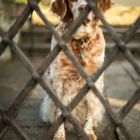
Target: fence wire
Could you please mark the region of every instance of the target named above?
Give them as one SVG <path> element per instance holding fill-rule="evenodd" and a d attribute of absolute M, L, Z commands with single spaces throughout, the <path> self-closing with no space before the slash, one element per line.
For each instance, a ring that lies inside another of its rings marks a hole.
<path fill-rule="evenodd" d="M 91 0 L 87 0 L 88 4 L 87 6 L 79 16 L 76 21 L 74 21 L 68 31 L 62 36 L 59 35 L 55 30 L 55 29 L 43 14 L 40 9 L 38 5 L 38 0 L 28 0 L 28 4 L 24 10 L 7 32 L 4 32 L 0 26 L 0 32 L 2 40 L 0 43 L 0 54 L 2 54 L 6 48 L 6 47 L 10 47 L 15 55 L 21 62 L 30 73 L 32 77 L 21 91 L 18 96 L 12 104 L 7 110 L 0 110 L 0 140 L 7 133 L 8 127 L 11 127 L 14 131 L 21 139 L 26 140 L 31 140 L 24 132 L 20 126 L 14 121 L 17 116 L 21 106 L 23 102 L 30 93 L 33 88 L 39 83 L 42 87 L 55 103 L 55 104 L 62 112 L 62 114 L 46 133 L 44 135 L 44 139 L 51 140 L 59 127 L 63 123 L 64 119 L 68 120 L 74 127 L 78 134 L 82 137 L 87 140 L 89 139 L 83 129 L 72 115 L 71 112 L 85 95 L 87 94 L 89 90 L 92 90 L 93 92 L 98 98 L 103 105 L 106 111 L 110 117 L 112 121 L 111 121 L 110 125 L 108 125 L 99 139 L 103 140 L 108 137 L 117 127 L 128 140 L 132 140 L 132 137 L 125 126 L 123 120 L 139 100 L 140 98 L 140 87 L 136 90 L 130 100 L 123 106 L 118 115 L 112 110 L 110 105 L 100 93 L 94 84 L 102 73 L 103 73 L 121 52 L 123 55 L 133 67 L 138 75 L 140 76 L 140 67 L 130 51 L 127 48 L 127 44 L 131 39 L 139 27 L 140 25 L 140 16 L 136 21 L 121 37 L 115 32 L 107 22 L 96 6 L 96 1 Z M 84 71 L 81 65 L 70 49 L 67 47 L 67 43 L 75 32 L 77 28 L 81 25 L 84 19 L 90 11 L 93 11 L 95 15 L 99 18 L 105 28 L 109 33 L 115 44 L 110 54 L 106 56 L 106 60 L 103 65 L 93 76 L 89 77 Z M 44 23 L 46 27 L 55 37 L 57 41 L 57 44 L 53 50 L 46 57 L 42 63 L 37 69 L 30 60 L 14 42 L 13 39 L 19 30 L 28 19 L 34 10 L 37 13 Z M 46 70 L 59 53 L 61 50 L 66 54 L 78 71 L 82 77 L 86 82 L 86 83 L 81 90 L 68 106 L 64 106 L 45 82 L 42 77 Z"/>

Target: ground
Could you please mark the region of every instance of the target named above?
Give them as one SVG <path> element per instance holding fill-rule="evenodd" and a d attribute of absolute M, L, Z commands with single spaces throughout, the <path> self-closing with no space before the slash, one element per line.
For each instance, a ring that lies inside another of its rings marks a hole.
<path fill-rule="evenodd" d="M 105 93 L 109 100 L 111 105 L 115 112 L 118 112 L 121 107 L 128 101 L 135 91 L 140 84 L 140 80 L 131 66 L 128 62 L 123 59 L 117 59 L 105 72 Z M 30 78 L 30 74 L 21 64 L 15 57 L 14 59 L 7 62 L 0 62 L 0 108 L 6 109 L 10 106 L 18 94 L 25 85 L 26 83 Z M 45 131 L 46 131 L 46 127 L 36 127 L 36 124 L 41 123 L 39 115 L 39 109 L 42 99 L 44 95 L 43 94 L 34 92 L 34 93 L 30 95 L 21 107 L 21 109 L 18 116 L 17 115 L 16 122 L 17 122 L 23 127 L 25 132 L 34 140 L 38 140 L 42 138 Z M 128 129 L 131 135 L 133 136 L 134 140 L 139 140 L 140 138 L 140 120 L 139 122 L 140 114 L 140 103 L 138 103 L 124 120 L 125 125 Z M 17 140 L 18 138 L 14 133 L 9 130 L 9 134 L 4 136 L 4 140 Z M 33 56 L 31 59 L 33 63 L 37 66 L 43 60 L 43 56 Z M 132 74 L 134 79 L 134 82 L 131 77 L 128 73 Z M 34 127 L 30 128 L 29 125 L 34 123 Z M 140 64 L 140 58 L 137 58 L 137 59 Z M 75 140 L 72 138 L 70 138 L 70 140 Z M 123 136 L 121 139 L 124 140 Z"/>

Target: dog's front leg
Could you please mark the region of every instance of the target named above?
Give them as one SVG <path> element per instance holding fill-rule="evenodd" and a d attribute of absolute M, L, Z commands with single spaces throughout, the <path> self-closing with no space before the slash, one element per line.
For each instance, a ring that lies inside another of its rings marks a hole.
<path fill-rule="evenodd" d="M 84 127 L 84 129 L 87 135 L 89 136 L 90 140 L 97 140 L 97 138 L 93 130 L 93 126 L 94 128 L 95 126 L 93 118 L 94 108 L 92 107 L 87 103 L 87 112 L 86 121 Z"/>
<path fill-rule="evenodd" d="M 65 140 L 65 131 L 64 124 L 65 123 L 61 124 L 54 136 L 53 140 Z M 57 110 L 56 117 L 57 118 L 61 115 L 61 111 L 59 110 Z"/>

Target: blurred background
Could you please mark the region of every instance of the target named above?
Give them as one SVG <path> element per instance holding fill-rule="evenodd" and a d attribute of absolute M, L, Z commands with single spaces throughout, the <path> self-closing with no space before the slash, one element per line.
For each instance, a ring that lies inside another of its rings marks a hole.
<path fill-rule="evenodd" d="M 110 103 L 113 110 L 117 113 L 127 102 L 133 95 L 135 90 L 140 87 L 140 78 L 135 71 L 129 62 L 125 59 L 121 53 L 116 57 L 116 58 L 111 65 L 105 72 L 105 95 Z M 50 46 L 51 40 L 52 35 L 48 29 L 47 29 L 42 21 L 34 11 L 32 14 L 17 34 L 14 40 L 18 46 L 30 59 L 36 67 L 40 66 L 40 65 L 50 50 Z M 9 108 L 26 84 L 31 77 L 31 75 L 25 68 L 17 58 L 11 51 L 8 47 L 0 57 L 0 109 L 5 109 Z M 105 17 L 108 22 L 116 33 L 121 36 L 129 29 L 140 15 L 140 0 L 113 0 L 113 5 L 111 9 L 106 12 Z M 39 93 L 35 90 L 30 94 L 26 100 L 22 105 L 16 120 L 25 131 L 35 140 L 41 139 L 42 135 L 46 130 L 41 123 L 39 115 L 39 110 L 40 104 L 42 100 L 45 95 L 43 93 Z M 6 33 L 13 24 L 16 18 L 18 18 L 26 6 L 27 2 L 26 0 L 0 0 L 0 25 Z M 138 102 L 129 114 L 125 119 L 124 122 L 129 131 L 135 140 L 140 140 L 140 102 Z M 140 65 L 140 29 L 138 29 L 131 39 L 127 45 L 127 48 L 131 51 L 135 58 L 138 64 Z M 39 4 L 42 11 L 51 23 L 55 26 L 59 23 L 59 18 L 54 14 L 50 10 L 50 0 L 42 0 Z M 104 35 L 107 43 L 106 48 L 106 53 L 110 54 L 113 47 L 114 43 L 108 32 L 103 27 Z M 4 140 L 17 140 L 17 135 L 16 137 L 10 129 L 9 133 L 4 135 Z M 124 140 L 124 138 L 120 133 L 120 139 Z M 37 125 L 43 129 L 39 129 Z M 35 127 L 31 127 L 32 124 Z"/>

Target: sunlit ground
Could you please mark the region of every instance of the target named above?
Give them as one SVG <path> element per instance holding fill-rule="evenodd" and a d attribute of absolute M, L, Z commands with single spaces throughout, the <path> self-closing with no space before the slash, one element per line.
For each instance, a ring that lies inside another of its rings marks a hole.
<path fill-rule="evenodd" d="M 111 9 L 106 12 L 105 17 L 106 19 L 111 25 L 116 26 L 127 26 L 133 23 L 134 23 L 134 22 L 140 15 L 140 7 L 130 7 L 126 6 L 128 7 L 120 6 L 113 6 Z M 50 21 L 54 24 L 57 24 L 59 22 L 59 18 L 49 10 L 49 7 L 47 7 L 40 5 L 41 9 L 44 14 L 48 19 Z M 36 13 L 34 13 L 33 16 L 33 22 L 38 25 L 42 25 L 43 23 L 41 19 L 40 19 Z"/>
<path fill-rule="evenodd" d="M 128 7 L 120 6 L 116 6 L 110 9 L 110 10 L 106 12 L 105 16 L 108 22 L 112 25 L 117 26 L 117 25 L 122 26 L 129 25 L 135 22 L 135 21 L 140 15 L 140 7 Z"/>

